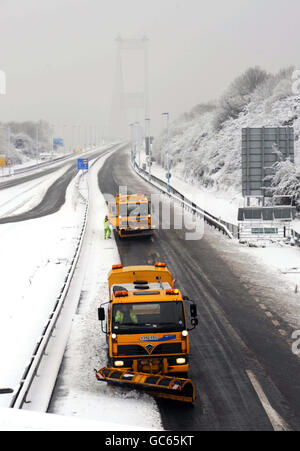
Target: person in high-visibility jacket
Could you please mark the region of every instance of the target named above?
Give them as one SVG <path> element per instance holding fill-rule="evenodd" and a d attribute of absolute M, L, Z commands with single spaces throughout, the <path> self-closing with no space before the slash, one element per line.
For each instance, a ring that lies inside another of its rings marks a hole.
<path fill-rule="evenodd" d="M 128 321 L 126 317 L 128 312 L 127 307 L 128 306 L 122 305 L 118 309 L 115 315 L 115 322 L 117 322 L 120 324 L 127 323 Z M 138 322 L 138 319 L 134 311 L 132 306 L 131 305 L 129 314 L 131 322 L 132 322 L 135 324 L 139 323 Z"/>
<path fill-rule="evenodd" d="M 108 238 L 109 240 L 111 237 L 111 231 L 109 223 L 108 216 L 105 216 L 104 223 L 104 239 Z"/>

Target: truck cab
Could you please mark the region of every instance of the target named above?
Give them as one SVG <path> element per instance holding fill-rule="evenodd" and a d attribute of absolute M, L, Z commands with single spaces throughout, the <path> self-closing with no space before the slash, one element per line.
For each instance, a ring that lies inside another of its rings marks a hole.
<path fill-rule="evenodd" d="M 108 276 L 109 290 L 109 301 L 106 315 L 105 310 L 101 305 L 99 311 L 99 318 L 102 322 L 106 316 L 106 327 L 105 332 L 107 336 L 109 365 L 115 368 L 123 368 L 136 372 L 170 375 L 179 374 L 183 377 L 187 377 L 189 366 L 189 333 L 198 323 L 195 303 L 191 305 L 190 311 L 192 328 L 188 328 L 185 306 L 187 298 L 183 297 L 180 290 L 174 287 L 175 283 L 165 263 L 157 263 L 153 266 L 138 266 L 124 267 L 120 265 L 114 265 Z"/>

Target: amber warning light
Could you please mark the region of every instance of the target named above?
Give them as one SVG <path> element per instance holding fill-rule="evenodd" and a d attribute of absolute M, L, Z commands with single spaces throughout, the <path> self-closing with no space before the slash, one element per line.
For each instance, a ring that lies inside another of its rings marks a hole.
<path fill-rule="evenodd" d="M 166 290 L 166 294 L 169 295 L 177 295 L 179 294 L 179 290 L 177 289 L 174 289 L 170 290 Z"/>
<path fill-rule="evenodd" d="M 116 297 L 124 297 L 128 296 L 128 292 L 126 291 L 116 291 L 115 296 Z"/>

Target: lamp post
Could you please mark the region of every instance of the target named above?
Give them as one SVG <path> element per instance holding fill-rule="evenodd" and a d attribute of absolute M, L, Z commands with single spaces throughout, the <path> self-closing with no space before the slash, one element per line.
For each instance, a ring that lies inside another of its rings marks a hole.
<path fill-rule="evenodd" d="M 131 147 L 131 163 L 134 164 L 134 128 L 133 130 L 134 125 L 132 122 L 130 125 Z"/>
<path fill-rule="evenodd" d="M 36 131 L 36 163 L 38 166 L 39 160 L 39 126 L 37 122 Z"/>
<path fill-rule="evenodd" d="M 78 142 L 76 148 L 77 149 L 79 149 L 79 147 L 81 151 L 81 126 L 79 123 L 77 126 L 78 138 Z"/>
<path fill-rule="evenodd" d="M 63 153 L 66 154 L 66 133 L 65 131 L 68 126 L 67 124 L 63 124 L 62 126 L 62 130 L 63 146 Z"/>
<path fill-rule="evenodd" d="M 6 126 L 0 126 L 0 128 L 5 130 L 6 128 L 7 132 L 7 158 L 9 158 L 10 152 L 11 135 L 11 131 L 9 126 L 5 127 Z M 2 169 L 2 174 L 3 172 L 3 167 Z M 11 161 L 13 161 L 12 159 L 11 157 Z"/>
<path fill-rule="evenodd" d="M 53 123 L 51 129 L 52 129 L 52 133 L 51 140 L 52 140 L 51 145 L 51 160 L 53 160 L 54 156 L 54 140 L 55 126 Z"/>
<path fill-rule="evenodd" d="M 136 127 L 136 144 L 138 144 L 139 158 L 139 169 L 141 165 L 141 147 L 140 130 L 140 126 L 139 122 L 137 122 L 134 124 Z"/>
<path fill-rule="evenodd" d="M 166 113 L 162 113 L 162 115 L 167 117 L 167 191 L 170 192 L 170 175 L 171 177 L 170 170 L 170 142 L 169 123 L 169 114 L 167 111 Z"/>
<path fill-rule="evenodd" d="M 149 151 L 148 156 L 148 164 L 149 180 L 151 180 L 151 174 L 152 158 L 151 143 L 150 124 L 150 118 L 145 118 L 145 132 L 146 148 L 147 151 L 147 144 L 148 146 Z"/>

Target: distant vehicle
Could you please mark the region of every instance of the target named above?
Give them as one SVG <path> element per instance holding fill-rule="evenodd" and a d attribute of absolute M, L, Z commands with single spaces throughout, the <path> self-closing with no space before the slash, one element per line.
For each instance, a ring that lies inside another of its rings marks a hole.
<path fill-rule="evenodd" d="M 153 227 L 151 219 L 151 205 L 149 200 L 145 195 L 138 193 L 139 194 L 127 195 L 117 195 L 114 202 L 108 202 L 108 213 L 109 221 L 114 228 L 116 228 L 120 238 L 129 237 L 146 236 L 150 236 L 153 232 L 154 227 Z"/>

